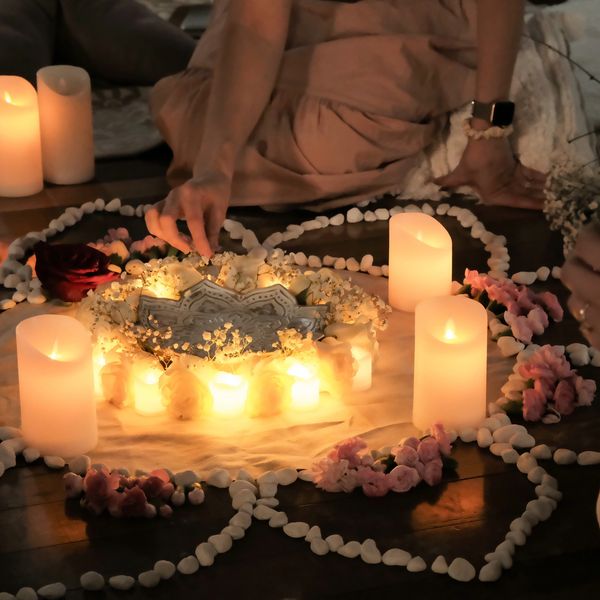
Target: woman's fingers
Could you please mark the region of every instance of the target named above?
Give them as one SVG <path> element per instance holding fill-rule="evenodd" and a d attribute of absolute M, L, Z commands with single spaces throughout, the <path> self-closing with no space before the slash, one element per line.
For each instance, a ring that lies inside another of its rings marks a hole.
<path fill-rule="evenodd" d="M 576 257 L 572 257 L 562 266 L 561 278 L 566 287 L 574 294 L 584 302 L 595 303 L 600 296 L 600 274 L 596 272 L 585 263 Z"/>
<path fill-rule="evenodd" d="M 203 208 L 202 204 L 198 202 L 185 203 L 184 212 L 188 227 L 193 240 L 195 249 L 202 257 L 211 257 L 213 253 L 207 236 Z"/>
<path fill-rule="evenodd" d="M 212 204 L 208 212 L 206 226 L 206 231 L 210 245 L 213 251 L 217 251 L 219 247 L 219 236 L 225 217 L 226 212 L 221 205 Z"/>
<path fill-rule="evenodd" d="M 167 198 L 159 218 L 159 222 L 162 233 L 162 239 L 172 246 L 185 253 L 191 252 L 191 246 L 179 230 L 177 224 L 177 220 L 180 215 L 179 201 L 176 195 L 178 192 L 171 192 Z"/>
<path fill-rule="evenodd" d="M 600 224 L 595 222 L 583 228 L 582 228 L 578 236 L 573 255 L 577 257 L 589 266 L 592 270 L 600 272 Z"/>
<path fill-rule="evenodd" d="M 148 231 L 153 235 L 163 240 L 162 232 L 159 219 L 162 207 L 164 206 L 164 200 L 152 206 L 145 214 L 145 220 Z"/>
<path fill-rule="evenodd" d="M 546 179 L 547 179 L 547 175 L 541 172 L 531 168 L 527 167 L 519 162 L 519 166 L 521 171 L 526 178 L 531 181 L 540 184 L 545 185 Z"/>
<path fill-rule="evenodd" d="M 600 308 L 597 304 L 593 304 L 581 299 L 577 295 L 573 294 L 569 298 L 567 303 L 570 311 L 580 324 L 580 330 L 595 348 L 600 348 Z"/>

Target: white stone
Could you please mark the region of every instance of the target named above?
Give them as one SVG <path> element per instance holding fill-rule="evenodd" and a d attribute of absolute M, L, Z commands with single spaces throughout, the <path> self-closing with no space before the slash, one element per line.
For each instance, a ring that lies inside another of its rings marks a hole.
<path fill-rule="evenodd" d="M 164 560 L 158 560 L 154 565 L 153 570 L 156 571 L 162 580 L 167 580 L 171 578 L 175 574 L 176 570 L 176 566 L 170 561 Z"/>
<path fill-rule="evenodd" d="M 491 446 L 493 442 L 492 434 L 489 429 L 485 428 L 480 428 L 477 432 L 477 443 L 479 447 L 483 448 L 487 448 Z"/>
<path fill-rule="evenodd" d="M 507 552 L 510 556 L 514 555 L 515 551 L 515 546 L 513 542 L 505 539 L 504 541 L 497 545 L 496 549 L 494 550 L 499 551 L 503 551 Z"/>
<path fill-rule="evenodd" d="M 239 509 L 243 504 L 247 503 L 256 504 L 256 497 L 254 493 L 248 489 L 243 489 L 233 496 L 232 501 L 232 505 L 235 510 Z"/>
<path fill-rule="evenodd" d="M 229 525 L 239 526 L 245 530 L 249 528 L 251 524 L 252 520 L 251 515 L 245 512 L 238 512 L 234 515 L 233 515 L 229 521 Z"/>
<path fill-rule="evenodd" d="M 577 455 L 574 451 L 567 449 L 562 448 L 555 451 L 553 457 L 555 463 L 561 465 L 567 465 L 575 463 L 577 460 Z"/>
<path fill-rule="evenodd" d="M 587 466 L 591 465 L 600 464 L 600 452 L 596 451 L 582 451 L 577 456 L 577 463 L 582 466 Z"/>
<path fill-rule="evenodd" d="M 403 213 L 404 211 L 404 207 L 398 205 L 393 207 L 390 210 L 390 216 L 394 216 L 396 214 Z"/>
<path fill-rule="evenodd" d="M 304 222 L 302 224 L 304 231 L 308 231 L 317 230 L 323 228 L 323 224 L 317 220 L 316 219 L 312 219 Z"/>
<path fill-rule="evenodd" d="M 206 481 L 208 485 L 219 488 L 227 488 L 231 482 L 231 478 L 229 473 L 226 469 L 218 468 L 212 470 L 208 476 Z"/>
<path fill-rule="evenodd" d="M 316 538 L 322 538 L 322 536 L 321 531 L 319 526 L 312 526 L 309 530 L 305 537 L 305 541 L 309 542 Z"/>
<path fill-rule="evenodd" d="M 530 434 L 521 432 L 517 432 L 510 438 L 509 443 L 517 448 L 532 448 L 535 444 L 535 439 Z"/>
<path fill-rule="evenodd" d="M 27 297 L 27 301 L 31 304 L 38 305 L 45 303 L 47 299 L 41 292 L 40 290 L 34 290 L 29 293 Z"/>
<path fill-rule="evenodd" d="M 325 538 L 331 552 L 337 552 L 344 544 L 342 536 L 338 534 L 331 534 Z"/>
<path fill-rule="evenodd" d="M 436 214 L 441 216 L 446 215 L 449 209 L 450 209 L 450 205 L 447 203 L 442 203 L 436 206 Z"/>
<path fill-rule="evenodd" d="M 513 449 L 504 450 L 501 454 L 501 457 L 504 463 L 509 464 L 516 464 L 518 460 L 519 456 L 518 452 Z"/>
<path fill-rule="evenodd" d="M 16 302 L 12 299 L 7 298 L 5 299 L 0 300 L 0 311 L 9 310 L 16 306 Z"/>
<path fill-rule="evenodd" d="M 561 420 L 559 415 L 554 414 L 550 413 L 551 414 L 546 414 L 542 419 L 542 423 L 547 424 L 555 424 L 559 422 Z"/>
<path fill-rule="evenodd" d="M 275 515 L 277 511 L 270 507 L 261 504 L 256 506 L 253 512 L 253 516 L 258 520 L 265 521 L 269 520 Z"/>
<path fill-rule="evenodd" d="M 600 351 L 590 346 L 589 351 L 590 357 L 591 359 L 590 364 L 595 367 L 600 367 Z"/>
<path fill-rule="evenodd" d="M 315 217 L 315 220 L 321 223 L 322 227 L 327 227 L 329 224 L 329 217 L 328 217 L 324 215 L 320 215 Z"/>
<path fill-rule="evenodd" d="M 458 557 L 452 561 L 448 568 L 448 575 L 457 581 L 464 582 L 468 582 L 475 578 L 476 574 L 476 571 L 472 564 L 464 558 Z"/>
<path fill-rule="evenodd" d="M 560 279 L 562 271 L 560 266 L 553 266 L 551 270 L 551 274 L 554 279 Z"/>
<path fill-rule="evenodd" d="M 23 456 L 26 462 L 29 463 L 33 462 L 40 458 L 41 454 L 40 451 L 34 448 L 25 448 L 23 452 Z"/>
<path fill-rule="evenodd" d="M 313 553 L 319 556 L 323 556 L 329 553 L 329 547 L 326 541 L 320 538 L 314 538 L 310 543 L 310 548 Z"/>
<path fill-rule="evenodd" d="M 369 254 L 365 254 L 362 258 L 360 262 L 360 270 L 364 272 L 368 271 L 371 266 L 372 268 L 373 264 L 373 255 Z"/>
<path fill-rule="evenodd" d="M 366 210 L 364 214 L 364 218 L 365 222 L 374 222 L 378 219 L 377 218 L 374 212 L 369 210 Z"/>
<path fill-rule="evenodd" d="M 530 451 L 530 454 L 536 458 L 541 460 L 548 459 L 552 459 L 552 453 L 550 448 L 545 444 L 535 445 Z"/>
<path fill-rule="evenodd" d="M 19 284 L 20 284 L 22 280 L 21 279 L 18 275 L 14 274 L 10 274 L 5 277 L 5 278 L 3 283 L 4 287 L 11 289 L 16 289 Z"/>
<path fill-rule="evenodd" d="M 439 574 L 444 574 L 448 573 L 448 565 L 446 560 L 443 555 L 438 555 L 432 564 L 431 569 L 434 573 Z"/>
<path fill-rule="evenodd" d="M 528 536 L 532 533 L 532 527 L 531 523 L 522 517 L 518 517 L 512 521 L 509 527 L 511 531 L 520 531 Z"/>
<path fill-rule="evenodd" d="M 325 255 L 323 258 L 323 266 L 328 267 L 333 266 L 337 258 L 329 255 Z"/>
<path fill-rule="evenodd" d="M 106 204 L 104 208 L 105 212 L 117 212 L 121 207 L 121 200 L 118 198 L 114 198 Z"/>
<path fill-rule="evenodd" d="M 269 522 L 269 526 L 273 528 L 279 528 L 285 526 L 288 522 L 288 518 L 285 512 L 281 511 L 276 511 L 276 513 L 270 518 Z"/>
<path fill-rule="evenodd" d="M 194 471 L 190 470 L 179 472 L 174 475 L 174 483 L 176 486 L 189 487 L 196 483 L 200 482 L 200 478 Z"/>
<path fill-rule="evenodd" d="M 82 588 L 87 591 L 98 591 L 104 588 L 105 582 L 104 577 L 100 573 L 93 571 L 89 571 L 81 575 L 80 579 L 80 583 Z"/>
<path fill-rule="evenodd" d="M 537 466 L 527 472 L 527 477 L 529 481 L 535 484 L 539 484 L 542 482 L 543 476 L 546 472 L 541 466 Z"/>
<path fill-rule="evenodd" d="M 276 478 L 276 483 L 280 485 L 285 486 L 289 485 L 295 482 L 298 477 L 298 473 L 296 469 L 290 468 L 283 468 L 275 472 Z"/>
<path fill-rule="evenodd" d="M 345 269 L 346 263 L 346 262 L 345 258 L 341 257 L 340 257 L 335 260 L 333 267 L 337 270 L 341 270 Z"/>
<path fill-rule="evenodd" d="M 548 485 L 542 483 L 542 484 L 536 486 L 535 491 L 537 496 L 540 497 L 544 496 L 548 498 L 552 499 L 558 502 L 558 501 L 562 500 L 563 494 L 557 489 Z"/>
<path fill-rule="evenodd" d="M 303 470 L 298 473 L 298 478 L 302 480 L 302 481 L 313 482 L 314 478 L 314 475 L 312 471 L 308 469 Z"/>
<path fill-rule="evenodd" d="M 0 592 L 0 600 L 15 600 L 16 598 L 14 595 L 7 592 Z"/>
<path fill-rule="evenodd" d="M 513 560 L 511 554 L 505 551 L 497 550 L 492 553 L 490 553 L 485 556 L 485 560 L 489 563 L 496 562 L 500 564 L 504 569 L 510 569 L 513 564 Z"/>
<path fill-rule="evenodd" d="M 487 563 L 480 569 L 479 576 L 479 580 L 482 582 L 493 582 L 497 581 L 500 577 L 502 572 L 502 567 L 501 563 L 497 560 L 493 560 Z"/>
<path fill-rule="evenodd" d="M 33 588 L 29 587 L 22 587 L 17 591 L 16 596 L 17 600 L 37 600 L 37 592 Z"/>
<path fill-rule="evenodd" d="M 550 269 L 546 266 L 542 266 L 537 269 L 536 273 L 537 279 L 543 282 L 547 280 L 550 275 Z"/>
<path fill-rule="evenodd" d="M 64 597 L 66 593 L 66 588 L 64 584 L 58 582 L 43 586 L 37 590 L 37 594 L 46 600 L 52 600 Z"/>
<path fill-rule="evenodd" d="M 214 546 L 217 552 L 221 554 L 225 553 L 231 549 L 233 542 L 232 537 L 225 533 L 221 533 L 210 536 L 207 541 Z"/>
<path fill-rule="evenodd" d="M 501 336 L 497 341 L 498 346 L 503 357 L 508 357 L 513 356 L 517 354 L 525 348 L 524 344 L 518 341 L 512 336 Z"/>
<path fill-rule="evenodd" d="M 109 585 L 113 588 L 121 591 L 125 591 L 130 589 L 134 586 L 135 582 L 134 578 L 130 576 L 124 575 L 117 575 L 109 578 Z"/>
<path fill-rule="evenodd" d="M 95 212 L 96 208 L 93 202 L 88 201 L 81 205 L 81 210 L 86 214 L 91 214 Z"/>
<path fill-rule="evenodd" d="M 205 499 L 205 493 L 203 489 L 199 486 L 191 490 L 188 494 L 188 500 L 191 505 L 197 506 L 203 503 Z"/>
<path fill-rule="evenodd" d="M 80 455 L 70 460 L 68 464 L 68 469 L 72 472 L 82 476 L 86 474 L 89 469 L 91 465 L 91 460 L 89 456 L 85 455 Z"/>
<path fill-rule="evenodd" d="M 12 296 L 12 300 L 17 304 L 22 302 L 26 300 L 27 296 L 27 294 L 21 291 L 16 291 Z M 20 283 L 19 286 L 21 285 Z"/>
<path fill-rule="evenodd" d="M 131 217 L 135 216 L 135 210 L 136 210 L 133 206 L 129 205 L 126 205 L 121 207 L 119 211 L 122 216 Z"/>
<path fill-rule="evenodd" d="M 375 209 L 374 213 L 378 221 L 379 220 L 388 220 L 390 217 L 390 213 L 388 209 L 386 208 L 381 207 L 376 209 Z"/>
<path fill-rule="evenodd" d="M 233 481 L 229 487 L 229 493 L 232 498 L 237 494 L 243 490 L 247 490 L 256 495 L 258 491 L 257 487 L 249 481 L 241 479 L 237 479 Z"/>
<path fill-rule="evenodd" d="M 526 537 L 525 533 L 521 530 L 510 530 L 506 535 L 506 539 L 512 542 L 516 545 L 521 546 L 525 545 L 526 541 Z"/>
<path fill-rule="evenodd" d="M 233 540 L 237 540 L 242 539 L 245 535 L 245 530 L 239 526 L 227 525 L 221 532 L 221 533 L 229 535 Z"/>
<path fill-rule="evenodd" d="M 554 477 L 548 474 L 545 474 L 542 480 L 542 485 L 547 485 L 554 488 L 554 489 L 558 489 L 558 480 Z"/>
<path fill-rule="evenodd" d="M 277 492 L 277 483 L 259 483 L 259 492 L 262 498 L 267 498 L 274 497 Z"/>
<path fill-rule="evenodd" d="M 279 505 L 279 501 L 278 499 L 273 497 L 268 497 L 270 498 L 261 498 L 257 500 L 257 504 L 259 505 L 263 505 L 268 507 L 273 508 L 277 507 Z"/>
<path fill-rule="evenodd" d="M 482 421 L 480 425 L 481 428 L 487 428 L 491 432 L 495 431 L 495 430 L 501 428 L 502 424 L 499 420 L 493 417 L 488 417 Z"/>
<path fill-rule="evenodd" d="M 329 219 L 329 221 L 330 225 L 335 226 L 339 226 L 343 224 L 345 220 L 345 218 L 344 214 L 340 213 L 338 213 Z"/>
<path fill-rule="evenodd" d="M 353 223 L 357 223 L 363 221 L 364 217 L 361 211 L 356 207 L 352 207 L 354 208 L 349 209 L 346 215 L 346 219 L 348 223 L 352 224 Z"/>
<path fill-rule="evenodd" d="M 306 266 L 308 260 L 305 253 L 303 252 L 298 252 L 294 253 L 294 262 L 299 266 Z"/>
<path fill-rule="evenodd" d="M 25 439 L 21 437 L 17 437 L 6 440 L 2 443 L 7 447 L 11 447 L 15 454 L 16 455 L 20 454 L 25 449 L 26 445 Z"/>
<path fill-rule="evenodd" d="M 548 519 L 552 512 L 553 508 L 549 503 L 543 502 L 538 498 L 527 503 L 526 507 L 526 511 L 532 512 L 540 521 L 544 521 Z"/>
<path fill-rule="evenodd" d="M 419 556 L 415 556 L 409 560 L 406 567 L 408 572 L 421 572 L 426 570 L 427 566 L 423 558 Z"/>
<path fill-rule="evenodd" d="M 65 467 L 65 461 L 62 457 L 54 456 L 44 456 L 44 462 L 49 468 L 56 469 L 61 469 Z"/>
<path fill-rule="evenodd" d="M 178 488 L 173 493 L 171 496 L 170 501 L 173 506 L 177 507 L 184 506 L 186 498 L 185 493 L 182 489 Z"/>
<path fill-rule="evenodd" d="M 530 471 L 538 466 L 536 460 L 529 452 L 525 452 L 519 456 L 517 463 L 517 468 L 521 473 L 526 474 Z"/>
<path fill-rule="evenodd" d="M 507 450 L 511 450 L 512 448 L 511 444 L 507 443 L 493 443 L 489 448 L 490 452 L 494 455 L 499 457 L 502 456 L 502 453 Z"/>
<path fill-rule="evenodd" d="M 308 258 L 307 265 L 312 268 L 319 268 L 322 266 L 322 262 L 320 258 L 318 256 L 314 255 L 310 255 Z"/>
<path fill-rule="evenodd" d="M 526 428 L 521 425 L 517 424 L 512 424 L 508 425 L 505 425 L 494 431 L 493 436 L 495 442 L 505 443 L 509 443 L 512 436 L 517 433 L 522 432 L 527 433 Z"/>
<path fill-rule="evenodd" d="M 367 270 L 368 274 L 377 277 L 381 277 L 382 275 L 382 268 L 378 266 L 372 266 Z"/>
<path fill-rule="evenodd" d="M 310 529 L 308 524 L 304 522 L 290 522 L 283 526 L 283 530 L 289 537 L 294 538 L 304 538 L 307 534 Z"/>
<path fill-rule="evenodd" d="M 246 250 L 250 250 L 260 245 L 260 244 L 254 232 L 246 229 L 243 234 L 242 239 L 242 245 Z"/>
<path fill-rule="evenodd" d="M 349 542 L 348 542 L 338 548 L 337 553 L 341 556 L 348 558 L 354 558 L 358 557 L 361 553 L 361 546 L 360 542 L 354 540 Z"/>
<path fill-rule="evenodd" d="M 477 430 L 474 428 L 469 427 L 458 430 L 458 435 L 462 441 L 467 443 L 475 441 L 477 438 Z"/>
<path fill-rule="evenodd" d="M 217 553 L 217 551 L 211 543 L 207 542 L 203 542 L 198 545 L 195 550 L 195 555 L 199 564 L 204 567 L 208 567 L 214 564 L 214 559 Z"/>
<path fill-rule="evenodd" d="M 138 575 L 137 579 L 139 584 L 144 588 L 154 588 L 159 584 L 161 579 L 159 574 L 153 570 L 149 570 L 143 572 Z"/>
<path fill-rule="evenodd" d="M 385 264 L 381 266 L 382 271 L 382 275 L 385 277 L 388 277 L 389 275 L 389 265 Z"/>
<path fill-rule="evenodd" d="M 510 417 L 503 411 L 501 412 L 494 414 L 494 418 L 498 420 L 501 424 L 501 426 L 510 425 L 511 423 Z M 499 410 L 503 410 L 501 409 L 499 408 Z"/>
<path fill-rule="evenodd" d="M 573 366 L 579 367 L 589 365 L 591 358 L 587 346 L 580 344 L 573 344 L 570 346 L 578 346 L 570 351 L 568 346 L 566 351 L 569 352 L 569 359 Z"/>

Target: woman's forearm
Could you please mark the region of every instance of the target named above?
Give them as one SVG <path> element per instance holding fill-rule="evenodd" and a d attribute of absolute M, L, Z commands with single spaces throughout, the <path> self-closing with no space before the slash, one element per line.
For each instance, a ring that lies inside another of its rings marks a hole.
<path fill-rule="evenodd" d="M 232 0 L 223 34 L 223 40 L 214 72 L 201 147 L 194 165 L 194 177 L 200 178 L 217 173 L 231 179 L 238 153 L 247 140 L 264 111 L 274 87 L 287 38 L 292 0 Z"/>
<path fill-rule="evenodd" d="M 481 102 L 488 103 L 508 99 L 518 49 L 522 32 L 524 13 L 524 0 L 478 0 L 478 32 L 477 37 L 478 55 L 475 99 Z"/>

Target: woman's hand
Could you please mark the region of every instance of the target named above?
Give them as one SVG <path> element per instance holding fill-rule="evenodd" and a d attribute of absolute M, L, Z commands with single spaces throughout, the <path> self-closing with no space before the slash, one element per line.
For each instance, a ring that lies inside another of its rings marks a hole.
<path fill-rule="evenodd" d="M 203 256 L 210 257 L 218 248 L 219 233 L 225 218 L 230 194 L 230 182 L 224 177 L 213 176 L 209 178 L 192 178 L 180 186 L 173 189 L 164 200 L 154 205 L 144 216 L 149 232 L 183 252 L 189 253 L 194 249 Z M 178 230 L 177 219 L 186 219 L 192 240 Z"/>
<path fill-rule="evenodd" d="M 484 204 L 497 205 L 540 210 L 543 206 L 546 176 L 538 171 L 528 168 L 516 161 L 506 138 L 470 140 L 459 163 L 455 170 L 447 175 L 437 179 L 436 183 L 442 187 L 453 188 L 465 185 L 472 187 L 478 194 Z"/>
<path fill-rule="evenodd" d="M 581 230 L 574 248 L 562 269 L 562 280 L 565 285 L 572 293 L 568 303 L 570 311 L 580 323 L 581 331 L 595 348 L 600 349 L 600 224 L 595 222 L 588 225 Z"/>

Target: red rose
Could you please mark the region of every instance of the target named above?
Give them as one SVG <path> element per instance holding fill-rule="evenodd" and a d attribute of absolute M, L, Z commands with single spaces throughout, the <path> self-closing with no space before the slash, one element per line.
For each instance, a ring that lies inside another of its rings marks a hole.
<path fill-rule="evenodd" d="M 133 487 L 135 488 L 125 490 L 120 496 L 120 500 L 119 507 L 121 516 L 126 517 L 140 517 L 145 516 L 147 500 L 146 496 L 142 490 L 138 487 Z"/>
<path fill-rule="evenodd" d="M 36 259 L 36 272 L 45 289 L 49 291 L 51 295 L 64 301 L 74 302 L 79 301 L 86 296 L 87 292 L 94 289 L 101 284 L 117 279 L 118 275 L 108 269 L 110 262 L 107 256 L 95 249 L 83 244 L 62 244 L 52 245 L 40 241 L 34 248 Z"/>

